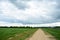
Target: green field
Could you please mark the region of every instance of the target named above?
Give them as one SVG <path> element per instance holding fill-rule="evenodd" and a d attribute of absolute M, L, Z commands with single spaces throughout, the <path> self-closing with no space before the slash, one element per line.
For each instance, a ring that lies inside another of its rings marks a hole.
<path fill-rule="evenodd" d="M 0 28 L 0 40 L 26 40 L 24 39 L 28 38 L 33 35 L 34 32 L 38 29 L 39 29 L 39 28 L 31 28 L 33 27 L 29 28 L 31 27 L 24 28 L 26 27 L 22 28 L 24 27 L 20 28 Z M 41 29 L 42 29 L 46 32 L 47 32 L 52 35 L 58 40 L 60 40 L 60 28 L 40 28 Z"/>
<path fill-rule="evenodd" d="M 54 36 L 57 40 L 60 40 L 60 28 L 43 28 L 44 31 L 49 33 Z"/>
<path fill-rule="evenodd" d="M 0 40 L 24 40 L 32 35 L 33 35 L 33 33 L 38 29 L 36 28 L 0 28 Z"/>

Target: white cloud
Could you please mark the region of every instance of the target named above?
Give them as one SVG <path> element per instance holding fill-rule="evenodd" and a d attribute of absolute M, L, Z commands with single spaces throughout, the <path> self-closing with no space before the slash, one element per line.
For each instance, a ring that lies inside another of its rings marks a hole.
<path fill-rule="evenodd" d="M 28 2 L 25 2 L 25 1 L 23 3 L 26 3 L 29 8 L 26 8 L 25 10 L 21 10 L 21 9 L 19 9 L 16 7 L 17 6 L 8 1 L 2 1 L 2 2 L 0 2 L 0 7 L 2 9 L 3 15 L 23 21 L 30 22 L 30 23 L 46 23 L 54 19 L 52 16 L 49 16 L 48 14 L 54 11 L 54 9 L 56 5 L 56 2 L 49 2 L 49 1 L 47 2 L 46 1 L 42 1 L 42 2 L 36 2 L 36 1 L 28 1 Z M 16 3 L 19 4 L 19 3 Z M 18 1 L 17 1 L 18 2 Z"/>
<path fill-rule="evenodd" d="M 0 25 L 1 26 L 6 26 L 10 27 L 11 26 L 18 26 L 16 27 L 25 26 L 36 27 L 51 27 L 60 26 L 60 22 L 51 23 L 43 24 L 24 24 L 18 23 L 14 23 L 2 22 L 1 20 Z"/>

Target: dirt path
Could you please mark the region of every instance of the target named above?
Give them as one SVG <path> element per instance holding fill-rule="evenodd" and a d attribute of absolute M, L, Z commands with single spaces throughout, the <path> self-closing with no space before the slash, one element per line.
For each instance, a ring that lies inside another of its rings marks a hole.
<path fill-rule="evenodd" d="M 28 39 L 31 40 L 56 40 L 54 39 L 48 38 L 50 37 L 46 35 L 42 29 L 38 29 L 31 38 Z"/>

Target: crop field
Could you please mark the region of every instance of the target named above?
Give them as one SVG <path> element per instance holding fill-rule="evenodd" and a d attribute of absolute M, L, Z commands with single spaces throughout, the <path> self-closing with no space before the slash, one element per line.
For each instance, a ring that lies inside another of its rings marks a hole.
<path fill-rule="evenodd" d="M 49 33 L 55 37 L 57 39 L 55 40 L 60 40 L 60 28 L 43 28 L 44 31 Z"/>
<path fill-rule="evenodd" d="M 36 28 L 0 28 L 0 40 L 24 40 L 28 37 L 32 35 L 33 35 L 33 33 L 38 29 Z"/>

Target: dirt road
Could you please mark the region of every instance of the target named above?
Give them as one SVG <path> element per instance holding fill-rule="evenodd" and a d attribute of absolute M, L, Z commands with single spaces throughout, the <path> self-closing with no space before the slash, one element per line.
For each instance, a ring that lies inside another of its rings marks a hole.
<path fill-rule="evenodd" d="M 52 38 L 53 39 L 49 38 L 50 37 L 46 35 L 42 29 L 38 29 L 33 35 L 30 39 L 29 37 L 29 40 L 56 40 Z"/>

